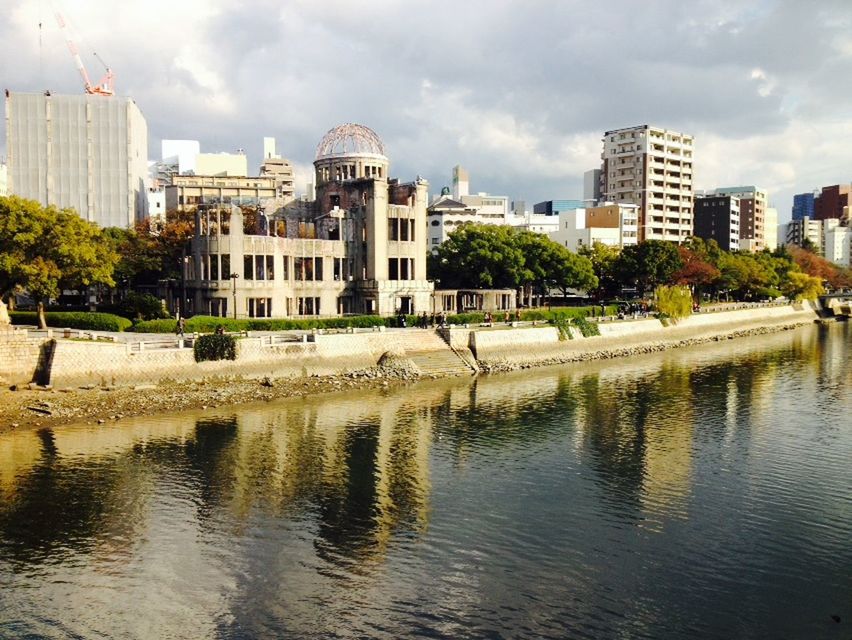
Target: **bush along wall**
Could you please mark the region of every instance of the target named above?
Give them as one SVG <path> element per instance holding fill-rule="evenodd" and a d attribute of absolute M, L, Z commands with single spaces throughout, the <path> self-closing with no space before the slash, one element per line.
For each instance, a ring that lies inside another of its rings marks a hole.
<path fill-rule="evenodd" d="M 196 362 L 226 360 L 236 360 L 236 340 L 234 336 L 228 335 L 211 334 L 200 336 L 194 343 L 194 357 Z"/>
<path fill-rule="evenodd" d="M 126 318 L 114 314 L 91 312 L 61 312 L 47 311 L 45 317 L 48 327 L 57 328 L 69 328 L 85 330 L 121 332 L 132 327 L 132 322 Z M 18 325 L 38 325 L 37 312 L 19 311 L 12 311 L 10 315 L 12 323 Z"/>

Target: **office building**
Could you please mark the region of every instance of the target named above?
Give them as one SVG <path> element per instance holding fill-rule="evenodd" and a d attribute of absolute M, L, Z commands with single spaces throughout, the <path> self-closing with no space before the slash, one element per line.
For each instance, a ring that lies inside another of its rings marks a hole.
<path fill-rule="evenodd" d="M 192 175 L 176 175 L 171 178 L 171 183 L 164 188 L 165 196 L 165 203 L 167 210 L 176 210 L 181 211 L 192 210 L 199 205 L 207 205 L 230 204 L 258 206 L 269 200 L 274 200 L 279 196 L 275 177 L 248 177 Z"/>
<path fill-rule="evenodd" d="M 195 174 L 203 176 L 221 176 L 244 177 L 249 175 L 247 157 L 242 151 L 235 153 L 199 153 L 196 157 L 196 163 Z"/>
<path fill-rule="evenodd" d="M 822 221 L 824 226 L 823 233 L 823 254 L 826 259 L 839 266 L 849 268 L 852 264 L 850 261 L 850 242 L 852 242 L 852 228 L 841 224 L 839 220 L 833 218 Z"/>
<path fill-rule="evenodd" d="M 839 219 L 843 214 L 844 207 L 850 206 L 850 193 L 852 193 L 852 185 L 847 184 L 823 187 L 814 201 L 814 219 L 819 220 L 824 220 L 834 218 Z"/>
<path fill-rule="evenodd" d="M 103 227 L 131 227 L 147 215 L 147 124 L 142 114 L 132 98 L 86 94 L 66 95 L 19 93 L 6 91 L 6 120 L 9 193 L 61 208 L 72 208 L 83 218 Z"/>
<path fill-rule="evenodd" d="M 804 217 L 814 219 L 814 203 L 816 196 L 820 193 L 817 189 L 816 191 L 797 194 L 793 196 L 792 216 L 792 220 L 798 220 Z"/>
<path fill-rule="evenodd" d="M 603 139 L 601 195 L 606 201 L 623 204 L 635 204 L 638 208 L 639 240 L 666 240 L 680 243 L 692 236 L 693 178 L 693 155 L 694 141 L 692 136 L 647 125 L 607 131 Z"/>
<path fill-rule="evenodd" d="M 266 136 L 263 140 L 264 152 L 264 159 L 259 171 L 260 176 L 269 177 L 273 177 L 276 181 L 276 185 L 280 198 L 287 201 L 295 199 L 294 182 L 294 174 L 291 162 L 287 159 L 276 154 L 276 147 L 275 138 Z"/>
<path fill-rule="evenodd" d="M 628 245 L 635 245 L 638 241 L 638 205 L 607 203 L 599 206 L 573 209 L 560 212 L 558 229 L 548 235 L 552 240 L 575 252 L 586 247 L 590 247 L 597 242 L 620 249 Z"/>
<path fill-rule="evenodd" d="M 772 207 L 767 207 L 765 211 L 764 220 L 764 248 L 773 251 L 778 247 L 778 212 L 776 208 Z"/>
<path fill-rule="evenodd" d="M 739 250 L 740 224 L 740 202 L 738 198 L 728 195 L 706 195 L 696 197 L 694 203 L 694 235 L 705 240 L 714 239 L 720 247 L 727 251 L 734 251 Z"/>
<path fill-rule="evenodd" d="M 786 235 L 785 244 L 793 244 L 801 247 L 806 245 L 808 240 L 815 253 L 822 255 L 823 251 L 823 222 L 819 220 L 814 220 L 806 217 L 797 220 L 793 220 L 786 225 Z"/>
<path fill-rule="evenodd" d="M 584 173 L 584 185 L 583 198 L 586 205 L 595 205 L 602 199 L 601 187 L 602 173 L 600 169 L 592 169 Z"/>

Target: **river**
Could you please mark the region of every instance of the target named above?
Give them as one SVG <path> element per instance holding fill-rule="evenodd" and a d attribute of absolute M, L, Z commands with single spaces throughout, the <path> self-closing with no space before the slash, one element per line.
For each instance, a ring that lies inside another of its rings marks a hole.
<path fill-rule="evenodd" d="M 509 374 L 419 383 L 400 389 L 348 392 L 262 404 L 123 420 L 106 426 L 80 425 L 0 434 L 0 638 L 398 638 L 851 638 L 852 629 L 852 328 L 838 323 L 627 359 L 521 371 Z"/>

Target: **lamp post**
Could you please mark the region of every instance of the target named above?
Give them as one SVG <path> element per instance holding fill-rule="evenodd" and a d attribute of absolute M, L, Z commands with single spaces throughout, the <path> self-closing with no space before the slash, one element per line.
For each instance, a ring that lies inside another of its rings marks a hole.
<path fill-rule="evenodd" d="M 233 298 L 233 309 L 234 319 L 237 320 L 237 300 L 236 281 L 240 275 L 234 272 L 229 275 L 232 280 L 233 289 L 232 287 Z"/>

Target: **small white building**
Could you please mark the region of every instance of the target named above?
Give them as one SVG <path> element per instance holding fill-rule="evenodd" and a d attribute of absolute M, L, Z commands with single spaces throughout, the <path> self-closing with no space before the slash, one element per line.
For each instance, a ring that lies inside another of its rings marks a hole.
<path fill-rule="evenodd" d="M 584 208 L 561 212 L 559 216 L 559 229 L 548 236 L 552 239 L 575 253 L 584 247 L 590 247 L 596 242 L 619 248 L 629 245 L 635 245 L 638 241 L 638 224 L 639 206 L 630 204 L 607 203 L 600 206 Z"/>
<path fill-rule="evenodd" d="M 852 230 L 849 226 L 840 226 L 840 220 L 834 218 L 823 220 L 823 252 L 826 259 L 839 266 L 846 267 L 850 267 L 850 242 L 852 239 Z"/>

